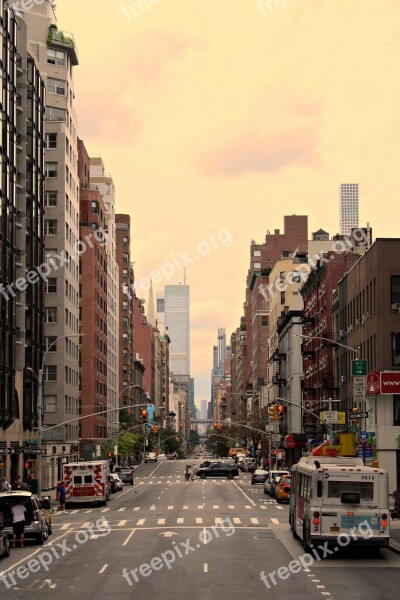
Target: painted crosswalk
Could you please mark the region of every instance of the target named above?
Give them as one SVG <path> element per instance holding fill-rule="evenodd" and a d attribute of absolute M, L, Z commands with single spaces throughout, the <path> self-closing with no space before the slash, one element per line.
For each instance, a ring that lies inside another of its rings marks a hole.
<path fill-rule="evenodd" d="M 160 517 L 153 514 L 148 516 L 137 519 L 119 519 L 104 521 L 110 528 L 115 530 L 134 527 L 135 528 L 152 528 L 158 526 L 174 527 L 178 525 L 188 527 L 197 527 L 199 526 L 210 527 L 214 525 L 223 527 L 227 524 L 243 527 L 257 527 L 268 528 L 271 524 L 275 525 L 280 524 L 279 519 L 265 515 L 259 516 L 251 515 L 247 514 L 239 516 L 228 516 L 223 514 L 220 516 L 213 516 L 209 515 L 205 516 L 196 516 L 191 514 L 186 517 L 166 516 Z M 83 529 L 89 529 L 93 527 L 93 523 L 86 521 L 80 524 L 68 522 L 63 524 L 53 525 L 60 531 Z"/>

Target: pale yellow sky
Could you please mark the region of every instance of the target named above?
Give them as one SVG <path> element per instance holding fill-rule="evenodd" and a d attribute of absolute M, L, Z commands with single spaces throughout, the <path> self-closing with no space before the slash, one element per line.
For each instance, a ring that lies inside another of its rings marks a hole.
<path fill-rule="evenodd" d="M 284 214 L 309 214 L 309 233 L 321 227 L 333 234 L 338 231 L 338 191 L 340 182 L 359 182 L 360 192 L 360 225 L 370 222 L 375 236 L 397 237 L 399 233 L 399 113 L 400 3 L 396 0 L 289 0 L 281 8 L 271 0 L 263 15 L 255 0 L 129 0 L 125 4 L 130 20 L 122 13 L 120 0 L 57 0 L 59 28 L 73 33 L 78 45 L 80 65 L 75 71 L 79 133 L 91 154 L 101 154 L 116 183 L 118 212 L 130 212 L 133 222 L 133 250 L 137 280 L 176 258 L 180 267 L 186 259 L 179 255 L 199 258 L 187 267 L 187 279 L 191 286 L 192 312 L 191 349 L 192 373 L 196 381 L 196 399 L 209 398 L 212 351 L 218 327 L 226 327 L 228 336 L 240 322 L 251 239 L 262 241 L 267 230 L 282 229 Z M 172 284 L 184 279 L 175 262 Z M 129 11 L 129 6 L 149 6 L 143 10 Z M 205 242 L 215 235 L 208 251 Z M 169 282 L 164 278 L 155 288 Z"/>

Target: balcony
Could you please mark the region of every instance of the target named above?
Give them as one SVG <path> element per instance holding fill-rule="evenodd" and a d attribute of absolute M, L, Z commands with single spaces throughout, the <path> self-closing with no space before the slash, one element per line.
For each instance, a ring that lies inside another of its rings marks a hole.
<path fill-rule="evenodd" d="M 69 33 L 61 31 L 58 31 L 57 26 L 51 25 L 49 29 L 47 41 L 47 45 L 62 50 L 66 51 L 69 53 L 73 66 L 77 66 L 79 64 L 77 48 L 73 35 Z"/>

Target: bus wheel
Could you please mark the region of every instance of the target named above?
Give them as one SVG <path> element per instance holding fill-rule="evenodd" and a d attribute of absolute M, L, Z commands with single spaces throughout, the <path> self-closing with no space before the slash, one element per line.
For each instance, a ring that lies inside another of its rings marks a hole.
<path fill-rule="evenodd" d="M 305 551 L 306 552 L 310 552 L 311 548 L 310 547 L 311 542 L 310 541 L 310 532 L 309 527 L 307 523 L 303 523 L 303 547 Z"/>

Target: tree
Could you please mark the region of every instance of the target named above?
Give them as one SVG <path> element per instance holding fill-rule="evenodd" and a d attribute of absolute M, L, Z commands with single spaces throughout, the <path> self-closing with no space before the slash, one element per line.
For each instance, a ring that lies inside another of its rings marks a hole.
<path fill-rule="evenodd" d="M 197 431 L 195 430 L 190 430 L 189 435 L 189 442 L 192 446 L 194 448 L 200 444 L 200 437 Z"/>
<path fill-rule="evenodd" d="M 120 458 L 124 460 L 128 460 L 131 455 L 135 453 L 135 452 L 139 447 L 139 435 L 128 432 L 124 433 L 119 436 L 118 443 L 118 453 Z"/>

